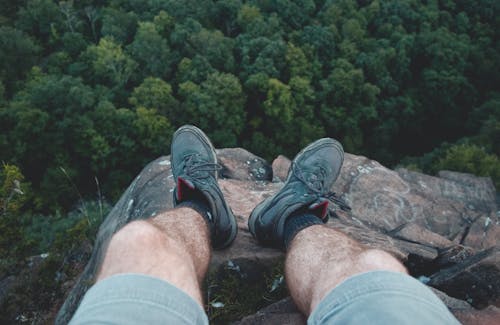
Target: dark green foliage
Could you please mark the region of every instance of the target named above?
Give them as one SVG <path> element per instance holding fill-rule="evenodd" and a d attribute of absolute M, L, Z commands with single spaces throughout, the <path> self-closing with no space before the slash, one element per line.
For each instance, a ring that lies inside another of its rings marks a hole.
<path fill-rule="evenodd" d="M 16 26 L 21 30 L 34 37 L 47 46 L 57 37 L 57 30 L 65 29 L 64 22 L 64 16 L 57 3 L 51 0 L 28 0 L 25 6 L 21 7 L 17 15 Z"/>
<path fill-rule="evenodd" d="M 219 73 L 218 72 L 208 75 L 206 80 L 199 84 L 189 81 L 179 84 L 179 93 L 184 103 L 183 108 L 183 123 L 193 123 L 204 129 L 216 146 L 235 146 L 237 143 L 237 137 L 241 132 L 244 126 L 245 113 L 243 107 L 245 100 L 241 85 L 236 77 L 230 74 Z"/>
<path fill-rule="evenodd" d="M 84 62 L 87 64 L 90 81 L 116 89 L 123 87 L 129 80 L 139 65 L 124 52 L 121 46 L 111 37 L 104 37 L 106 38 L 101 38 L 98 45 L 90 45 L 83 55 Z"/>
<path fill-rule="evenodd" d="M 286 1 L 249 1 L 231 0 L 209 1 L 140 1 L 136 0 L 78 1 L 27 0 L 19 3 L 6 2 L 0 29 L 0 159 L 18 165 L 33 185 L 35 195 L 32 207 L 48 210 L 72 205 L 77 196 L 67 188 L 77 186 L 84 197 L 93 191 L 92 174 L 100 179 L 106 195 L 115 198 L 146 160 L 168 151 L 170 133 L 184 123 L 192 123 L 204 128 L 218 146 L 244 146 L 269 160 L 281 153 L 292 156 L 303 146 L 319 137 L 328 136 L 340 139 L 347 151 L 367 155 L 391 166 L 407 156 L 417 156 L 431 151 L 445 141 L 452 144 L 465 137 L 489 155 L 499 155 L 498 85 L 500 81 L 500 54 L 498 49 L 500 5 L 491 0 L 447 2 L 405 1 Z"/>
<path fill-rule="evenodd" d="M 32 38 L 18 30 L 11 27 L 4 27 L 0 27 L 0 80 L 5 87 L 3 96 L 10 98 L 15 89 L 16 82 L 23 79 L 27 71 L 35 64 L 39 50 L 39 48 L 34 42 Z"/>
<path fill-rule="evenodd" d="M 101 29 L 101 35 L 104 37 L 110 37 L 114 39 L 114 40 L 123 44 L 129 43 L 132 39 L 136 31 L 138 19 L 136 14 L 132 12 L 128 12 L 116 9 L 112 8 L 104 8 L 101 13 L 102 18 L 101 21 L 102 26 Z"/>
<path fill-rule="evenodd" d="M 496 155 L 487 153 L 484 149 L 475 145 L 470 145 L 464 144 L 462 145 L 455 145 L 453 146 L 445 152 L 444 156 L 439 159 L 432 168 L 435 170 L 451 170 L 469 173 L 481 176 L 489 176 L 496 182 L 495 186 L 500 187 L 500 161 Z"/>
<path fill-rule="evenodd" d="M 166 39 L 161 36 L 155 24 L 151 22 L 141 22 L 133 41 L 127 48 L 130 55 L 138 64 L 142 68 L 138 78 L 142 79 L 148 76 L 152 76 L 161 78 L 167 76 L 170 69 L 170 50 Z"/>
<path fill-rule="evenodd" d="M 18 323 L 20 317 L 36 323 L 53 323 L 53 319 L 47 318 L 56 316 L 46 312 L 61 304 L 64 298 L 66 291 L 67 280 L 77 277 L 81 271 L 84 262 L 89 258 L 92 244 L 95 238 L 98 228 L 104 217 L 110 211 L 110 206 L 99 199 L 95 201 L 81 202 L 78 208 L 65 215 L 57 214 L 50 216 L 23 214 L 9 227 L 11 231 L 13 225 L 17 227 L 17 236 L 11 239 L 8 245 L 10 254 L 18 254 L 9 259 L 2 256 L 0 260 L 0 276 L 14 278 L 14 288 L 8 291 L 6 298 L 0 308 L 2 312 L 0 316 L 0 323 Z M 0 228 L 5 224 L 5 219 L 0 219 Z M 5 237 L 1 237 L 2 245 Z"/>
<path fill-rule="evenodd" d="M 157 109 L 161 114 L 172 120 L 176 119 L 176 115 L 180 113 L 179 104 L 173 95 L 171 85 L 167 83 L 163 80 L 158 78 L 148 77 L 138 87 L 134 88 L 132 95 L 129 99 L 129 103 L 135 108 L 142 107 Z"/>
<path fill-rule="evenodd" d="M 18 218 L 25 203 L 29 198 L 30 193 L 29 184 L 24 182 L 24 177 L 18 167 L 12 165 L 2 164 L 0 167 L 0 232 L 3 236 L 0 236 L 0 260 L 5 260 L 0 265 L 0 275 L 4 272 L 5 268 L 9 269 L 16 264 L 16 257 L 25 255 L 29 245 L 28 241 L 22 240 L 22 228 Z"/>

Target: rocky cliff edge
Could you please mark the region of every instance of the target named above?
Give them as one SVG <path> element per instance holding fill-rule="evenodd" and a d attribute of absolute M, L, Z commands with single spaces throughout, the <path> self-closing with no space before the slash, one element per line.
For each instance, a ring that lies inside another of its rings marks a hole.
<path fill-rule="evenodd" d="M 500 214 L 495 187 L 490 179 L 456 172 L 442 171 L 435 177 L 404 169 L 391 170 L 374 161 L 361 156 L 346 154 L 340 177 L 332 188 L 352 207 L 352 211 L 346 212 L 331 207 L 328 226 L 340 230 L 370 247 L 386 250 L 401 260 L 414 276 L 433 288 L 459 320 L 466 324 L 493 323 L 500 318 L 500 253 L 498 242 L 500 235 Z M 291 161 L 281 155 L 271 164 L 241 148 L 217 150 L 222 169 L 219 183 L 228 202 L 237 217 L 239 229 L 238 237 L 230 248 L 214 252 L 211 264 L 212 270 L 228 264 L 235 268 L 242 264 L 271 266 L 283 260 L 283 253 L 277 250 L 260 247 L 248 232 L 247 219 L 255 205 L 281 188 Z M 148 218 L 172 207 L 172 190 L 174 185 L 171 173 L 169 156 L 161 157 L 149 164 L 133 182 L 102 224 L 89 262 L 70 292 L 58 315 L 56 323 L 63 324 L 69 320 L 87 289 L 91 286 L 103 253 L 110 236 L 131 220 Z M 240 324 L 282 323 L 303 324 L 305 319 L 297 310 L 289 297 L 242 319 Z"/>

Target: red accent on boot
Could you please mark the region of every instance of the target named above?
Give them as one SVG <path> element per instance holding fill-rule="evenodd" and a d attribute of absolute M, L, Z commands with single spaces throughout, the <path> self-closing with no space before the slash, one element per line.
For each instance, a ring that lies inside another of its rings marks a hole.
<path fill-rule="evenodd" d="M 325 201 L 319 204 L 315 207 L 315 211 L 317 209 L 321 209 L 320 215 L 319 215 L 321 219 L 324 219 L 326 217 L 328 209 L 328 206 L 329 202 L 327 201 Z"/>
<path fill-rule="evenodd" d="M 177 192 L 176 190 L 177 195 L 177 199 L 179 202 L 182 201 L 183 193 L 183 187 L 185 186 L 190 189 L 194 189 L 194 186 L 193 186 L 188 182 L 180 177 L 178 177 L 177 182 Z"/>

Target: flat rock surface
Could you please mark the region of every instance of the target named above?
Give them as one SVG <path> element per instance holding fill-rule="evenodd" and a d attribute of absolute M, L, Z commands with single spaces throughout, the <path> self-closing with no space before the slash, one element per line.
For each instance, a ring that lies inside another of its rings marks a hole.
<path fill-rule="evenodd" d="M 388 251 L 404 262 L 410 258 L 423 262 L 424 267 L 437 265 L 442 253 L 454 247 L 465 247 L 468 254 L 465 259 L 475 256 L 496 245 L 500 234 L 500 215 L 496 203 L 496 191 L 490 179 L 452 172 L 441 172 L 438 178 L 403 169 L 391 170 L 374 161 L 361 156 L 346 154 L 342 172 L 331 190 L 338 193 L 353 208 L 349 213 L 330 207 L 330 219 L 328 225 L 344 232 L 368 246 Z M 238 221 L 239 233 L 233 245 L 229 249 L 213 252 L 212 267 L 216 267 L 228 260 L 240 258 L 253 260 L 264 264 L 271 263 L 283 257 L 282 251 L 260 247 L 248 231 L 247 220 L 253 208 L 264 199 L 272 195 L 282 187 L 291 161 L 281 155 L 273 162 L 272 167 L 260 158 L 243 149 L 217 149 L 219 161 L 223 168 L 220 172 L 219 184 Z M 91 286 L 109 240 L 112 235 L 131 220 L 150 218 L 172 207 L 172 192 L 174 185 L 171 173 L 169 156 L 157 159 L 145 167 L 132 183 L 100 227 L 91 258 L 81 276 L 69 294 L 59 313 L 56 323 L 65 324 L 71 317 L 87 289 Z M 443 270 L 433 270 L 434 279 L 444 279 L 439 284 L 447 283 L 451 288 L 459 287 L 466 277 L 459 276 L 477 269 L 465 266 L 454 271 L 453 276 L 436 275 Z M 493 256 L 480 259 L 485 267 L 481 268 L 482 283 L 492 278 L 498 280 L 498 252 Z M 500 288 L 495 285 L 487 294 L 486 304 L 497 303 Z M 445 269 L 461 263 L 449 257 Z M 290 311 L 286 323 L 294 324 L 295 316 Z M 246 324 L 252 324 L 250 320 L 241 320 Z M 269 322 L 274 323 L 274 318 L 269 318 Z"/>

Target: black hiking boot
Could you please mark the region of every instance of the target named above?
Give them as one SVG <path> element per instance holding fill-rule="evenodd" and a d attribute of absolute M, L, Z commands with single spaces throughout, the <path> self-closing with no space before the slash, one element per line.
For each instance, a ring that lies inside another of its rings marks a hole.
<path fill-rule="evenodd" d="M 302 221 L 299 226 L 294 226 L 295 233 L 309 225 L 326 223 L 328 219 L 328 205 L 330 201 L 337 204 L 342 210 L 351 210 L 344 202 L 333 193 L 328 193 L 338 176 L 343 163 L 344 153 L 341 144 L 335 140 L 328 138 L 323 138 L 310 144 L 295 156 L 290 167 L 286 181 L 282 189 L 256 206 L 249 218 L 248 224 L 250 232 L 262 245 L 283 249 L 287 247 L 285 232 L 285 223 L 290 217 L 301 216 L 306 216 L 306 222 Z"/>
<path fill-rule="evenodd" d="M 198 127 L 186 125 L 178 129 L 173 136 L 171 148 L 171 168 L 176 186 L 173 193 L 174 199 L 174 206 L 182 205 L 192 207 L 204 216 L 210 228 L 212 248 L 221 249 L 231 244 L 237 233 L 237 225 L 236 220 L 231 210 L 227 205 L 217 182 L 217 172 L 221 167 L 217 163 L 216 153 L 209 139 Z"/>

